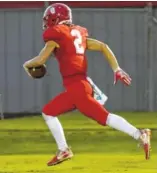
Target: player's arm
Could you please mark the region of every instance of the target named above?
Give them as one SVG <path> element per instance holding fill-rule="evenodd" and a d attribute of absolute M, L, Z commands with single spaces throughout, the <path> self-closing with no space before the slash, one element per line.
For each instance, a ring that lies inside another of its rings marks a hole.
<path fill-rule="evenodd" d="M 91 38 L 87 38 L 87 49 L 89 50 L 98 51 L 102 52 L 104 56 L 105 56 L 111 67 L 114 72 L 115 76 L 114 74 L 114 84 L 119 80 L 123 81 L 126 85 L 130 85 L 131 83 L 131 79 L 127 73 L 126 73 L 120 68 L 116 58 L 114 54 L 107 44 L 106 44 L 102 42 Z"/>
<path fill-rule="evenodd" d="M 116 58 L 112 51 L 111 50 L 108 46 L 108 45 L 104 43 L 94 39 L 88 38 L 87 41 L 87 49 L 95 51 L 101 51 L 104 55 L 106 59 L 107 57 L 107 60 L 109 63 L 113 71 L 115 71 L 119 69 L 120 68 Z"/>
<path fill-rule="evenodd" d="M 54 50 L 54 49 L 59 47 L 59 46 L 56 42 L 52 41 L 48 41 L 47 43 L 46 41 L 45 47 L 40 51 L 39 55 L 30 60 L 25 62 L 23 65 L 24 68 L 27 74 L 31 77 L 31 75 L 29 73 L 28 68 L 33 67 L 41 66 L 41 65 L 45 64 L 45 63 L 51 54 Z"/>
<path fill-rule="evenodd" d="M 45 64 L 45 63 L 48 59 L 51 54 L 54 50 L 54 49 L 59 47 L 59 46 L 56 42 L 52 41 L 48 41 L 47 43 L 46 41 L 45 47 L 40 51 L 39 55 L 30 60 L 26 62 L 25 62 L 23 66 L 26 68 L 41 66 L 41 65 Z"/>

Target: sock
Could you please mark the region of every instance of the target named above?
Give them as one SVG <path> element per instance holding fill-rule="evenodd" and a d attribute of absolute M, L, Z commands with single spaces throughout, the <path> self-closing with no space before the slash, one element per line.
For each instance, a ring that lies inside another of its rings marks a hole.
<path fill-rule="evenodd" d="M 64 133 L 62 126 L 57 117 L 52 117 L 54 116 L 45 115 L 43 112 L 42 114 L 43 118 L 44 118 L 46 123 L 54 138 L 57 144 L 59 150 L 64 151 L 68 148 L 68 145 L 67 145 Z"/>
<path fill-rule="evenodd" d="M 141 134 L 140 130 L 139 130 L 128 122 L 123 118 L 117 115 L 110 113 L 108 116 L 106 124 L 111 127 L 118 130 L 123 132 L 131 136 L 135 139 L 138 140 Z"/>

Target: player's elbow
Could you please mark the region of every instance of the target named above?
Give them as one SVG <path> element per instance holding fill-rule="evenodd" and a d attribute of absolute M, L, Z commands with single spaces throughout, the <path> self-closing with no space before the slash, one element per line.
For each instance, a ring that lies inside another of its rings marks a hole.
<path fill-rule="evenodd" d="M 101 51 L 104 52 L 108 51 L 109 47 L 106 43 L 102 43 L 101 47 Z"/>
<path fill-rule="evenodd" d="M 26 68 L 26 61 L 23 65 L 23 68 Z"/>
<path fill-rule="evenodd" d="M 101 43 L 100 47 L 102 52 L 105 50 L 103 49 L 107 49 L 108 45 L 102 42 Z"/>
<path fill-rule="evenodd" d="M 101 43 L 101 50 L 106 49 L 107 49 L 108 45 L 105 43 Z"/>

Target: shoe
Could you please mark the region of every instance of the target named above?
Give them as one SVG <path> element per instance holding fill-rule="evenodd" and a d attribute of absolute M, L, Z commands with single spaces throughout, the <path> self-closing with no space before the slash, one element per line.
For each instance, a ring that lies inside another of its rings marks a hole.
<path fill-rule="evenodd" d="M 145 154 L 145 158 L 146 160 L 150 159 L 150 155 L 151 145 L 151 139 L 150 141 L 151 137 L 151 130 L 149 129 L 144 129 L 139 132 L 141 132 L 140 141 L 144 149 Z"/>
<path fill-rule="evenodd" d="M 71 159 L 73 157 L 73 153 L 70 148 L 68 148 L 64 151 L 60 151 L 60 149 L 55 156 L 47 163 L 48 166 L 52 166 L 60 163 L 67 160 Z"/>

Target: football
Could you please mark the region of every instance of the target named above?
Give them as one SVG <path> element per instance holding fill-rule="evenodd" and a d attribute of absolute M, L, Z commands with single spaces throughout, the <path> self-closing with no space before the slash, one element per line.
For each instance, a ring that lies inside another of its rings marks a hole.
<path fill-rule="evenodd" d="M 33 78 L 37 78 L 38 79 L 44 77 L 46 73 L 47 72 L 46 67 L 45 65 L 42 65 L 40 66 L 27 69 L 29 70 L 29 72 Z"/>

